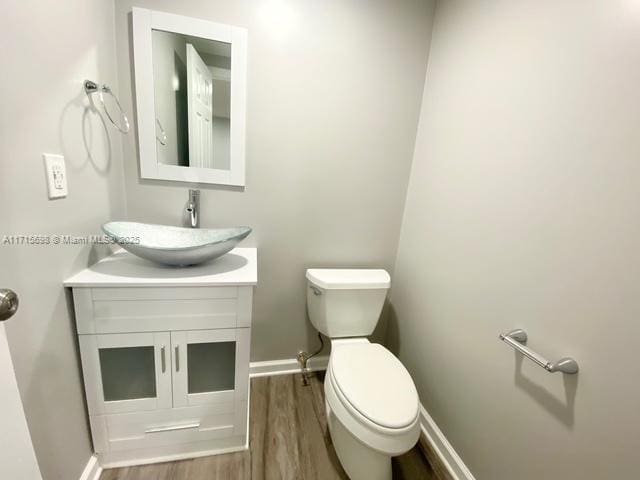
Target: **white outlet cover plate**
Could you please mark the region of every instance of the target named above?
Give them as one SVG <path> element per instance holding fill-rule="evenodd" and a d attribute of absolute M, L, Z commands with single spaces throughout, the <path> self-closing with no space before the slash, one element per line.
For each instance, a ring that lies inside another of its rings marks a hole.
<path fill-rule="evenodd" d="M 61 198 L 66 197 L 68 193 L 67 178 L 64 158 L 62 155 L 50 154 L 45 153 L 43 156 L 45 163 L 49 199 Z"/>

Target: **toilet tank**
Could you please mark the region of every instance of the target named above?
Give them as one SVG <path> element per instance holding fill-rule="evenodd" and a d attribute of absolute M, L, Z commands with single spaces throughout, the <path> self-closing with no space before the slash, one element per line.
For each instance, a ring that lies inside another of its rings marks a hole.
<path fill-rule="evenodd" d="M 378 322 L 387 292 L 390 286 L 390 275 L 383 269 L 308 269 L 306 273 L 307 285 L 307 305 L 310 321 L 317 330 L 329 338 L 350 337 L 364 337 L 372 334 Z"/>

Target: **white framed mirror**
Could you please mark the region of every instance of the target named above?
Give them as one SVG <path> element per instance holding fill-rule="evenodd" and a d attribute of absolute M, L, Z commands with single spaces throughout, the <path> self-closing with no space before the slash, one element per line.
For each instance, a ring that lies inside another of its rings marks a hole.
<path fill-rule="evenodd" d="M 245 153 L 247 32 L 244 28 L 134 7 L 132 11 L 136 102 L 141 178 L 150 179 L 241 186 L 245 186 Z"/>

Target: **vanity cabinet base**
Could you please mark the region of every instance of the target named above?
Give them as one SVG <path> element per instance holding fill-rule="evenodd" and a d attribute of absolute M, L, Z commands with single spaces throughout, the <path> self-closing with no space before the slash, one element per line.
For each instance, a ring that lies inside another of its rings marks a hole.
<path fill-rule="evenodd" d="M 104 468 L 146 464 L 240 451 L 248 449 L 249 359 L 253 286 L 153 287 L 72 287 L 86 396 L 94 448 L 99 464 Z"/>
<path fill-rule="evenodd" d="M 113 452 L 96 453 L 99 465 L 105 469 L 167 462 L 242 451 L 248 450 L 247 434 L 243 435 L 192 443 L 171 445 Z"/>

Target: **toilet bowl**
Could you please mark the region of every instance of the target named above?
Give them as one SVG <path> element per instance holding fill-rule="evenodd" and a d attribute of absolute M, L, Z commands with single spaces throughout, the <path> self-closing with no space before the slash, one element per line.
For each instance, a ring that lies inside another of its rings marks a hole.
<path fill-rule="evenodd" d="M 310 320 L 320 332 L 330 337 L 332 348 L 324 385 L 328 424 L 335 451 L 350 480 L 391 480 L 391 458 L 404 453 L 414 446 L 420 435 L 418 394 L 410 375 L 399 360 L 382 345 L 371 343 L 366 337 L 372 333 L 377 323 L 391 280 L 385 270 L 352 269 L 311 269 L 307 271 L 308 288 L 307 301 Z"/>

